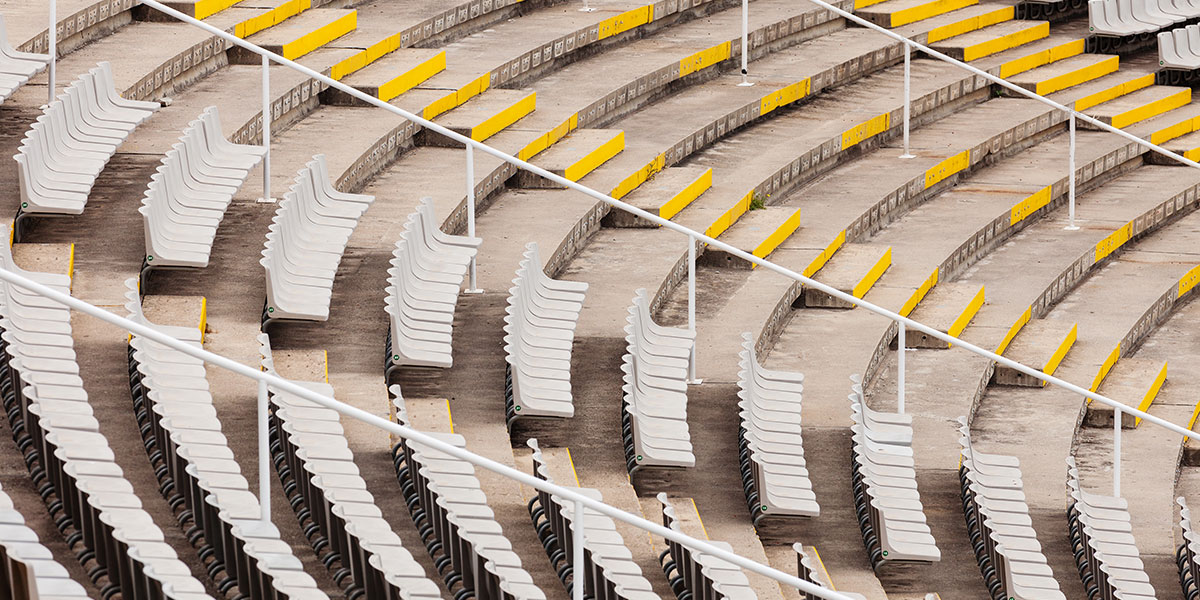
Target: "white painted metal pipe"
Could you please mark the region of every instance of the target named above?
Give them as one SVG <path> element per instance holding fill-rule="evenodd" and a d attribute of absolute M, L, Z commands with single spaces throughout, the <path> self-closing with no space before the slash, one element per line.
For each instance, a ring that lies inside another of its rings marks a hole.
<path fill-rule="evenodd" d="M 742 24 L 741 47 L 741 66 L 742 82 L 738 85 L 743 86 L 749 86 L 754 85 L 748 79 L 748 34 L 749 30 L 748 15 L 748 0 L 742 0 Z"/>
<path fill-rule="evenodd" d="M 910 151 L 910 123 L 911 89 L 911 48 L 909 44 L 905 42 L 904 47 L 904 82 L 903 91 L 904 95 L 903 110 L 903 153 L 900 158 L 914 158 Z"/>
<path fill-rule="evenodd" d="M 57 0 L 50 0 L 48 34 L 48 52 L 49 56 L 48 77 L 48 94 L 47 103 L 48 105 L 54 101 L 56 94 L 56 73 L 57 51 Z"/>
<path fill-rule="evenodd" d="M 268 202 L 272 200 L 270 179 L 271 175 L 271 124 L 272 114 L 270 96 L 269 72 L 270 58 L 265 53 L 262 57 L 262 125 L 261 129 L 263 146 L 265 150 L 263 161 L 263 196 L 262 200 Z"/>
<path fill-rule="evenodd" d="M 898 328 L 898 351 L 897 360 L 898 364 L 897 379 L 897 411 L 901 414 L 905 413 L 905 385 L 906 363 L 906 327 L 904 323 L 900 321 Z"/>
<path fill-rule="evenodd" d="M 261 378 L 258 382 L 257 410 L 258 448 L 258 458 L 259 496 L 262 525 L 268 525 L 271 521 L 271 503 L 270 488 L 271 464 L 269 448 L 270 442 L 268 408 L 269 398 L 267 381 Z"/>
<path fill-rule="evenodd" d="M 466 177 L 467 199 L 467 231 L 468 237 L 475 238 L 476 200 L 474 174 L 475 174 L 473 152 L 473 147 L 470 143 L 465 146 L 466 156 Z M 469 266 L 469 284 L 466 292 L 471 294 L 482 293 L 477 284 L 477 266 L 476 257 L 473 253 L 470 259 Z"/>
<path fill-rule="evenodd" d="M 1080 229 L 1076 224 L 1076 118 L 1073 111 L 1069 117 L 1069 185 L 1068 189 L 1069 205 L 1069 222 L 1066 229 L 1074 231 Z"/>
<path fill-rule="evenodd" d="M 573 549 L 573 558 L 572 562 L 573 574 L 572 600 L 583 600 L 586 575 L 586 570 L 584 566 L 584 538 L 585 534 L 584 521 L 584 504 L 576 500 L 574 507 L 574 517 L 572 525 Z"/>
<path fill-rule="evenodd" d="M 1121 497 L 1121 476 L 1122 464 L 1121 453 L 1122 431 L 1122 412 L 1119 407 L 1114 407 L 1113 469 L 1113 497 Z"/>
<path fill-rule="evenodd" d="M 696 238 L 689 234 L 688 239 L 688 329 L 694 336 L 696 332 Z M 697 344 L 693 338 L 690 353 L 688 383 L 697 384 L 701 382 L 697 377 Z"/>

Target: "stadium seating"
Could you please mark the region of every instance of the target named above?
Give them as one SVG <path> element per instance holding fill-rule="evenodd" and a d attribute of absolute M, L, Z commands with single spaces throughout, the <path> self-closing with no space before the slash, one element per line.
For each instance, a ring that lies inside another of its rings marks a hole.
<path fill-rule="evenodd" d="M 801 432 L 801 407 L 804 375 L 764 369 L 758 362 L 755 352 L 753 334 L 746 332 L 743 337 L 738 386 L 740 416 L 739 447 L 743 483 L 751 516 L 757 522 L 766 517 L 781 516 L 816 517 L 820 512 L 805 464 Z"/>
<path fill-rule="evenodd" d="M 937 562 L 942 558 L 927 524 L 917 487 L 915 464 L 913 459 L 911 415 L 875 412 L 868 407 L 857 389 L 850 394 L 853 423 L 852 473 L 856 508 L 864 542 L 871 562 L 877 569 L 883 564 L 901 562 Z"/>
<path fill-rule="evenodd" d="M 687 384 L 688 362 L 694 342 L 694 334 L 687 330 L 660 326 L 652 321 L 646 290 L 638 289 L 629 310 L 625 328 L 627 348 L 622 363 L 624 400 L 622 410 L 623 435 L 628 469 L 631 474 L 644 467 L 692 467 L 695 463 L 687 420 Z"/>
<path fill-rule="evenodd" d="M 1172 69 L 1191 70 L 1200 68 L 1200 25 L 1192 25 L 1158 33 L 1157 35 L 1159 55 L 1159 66 Z"/>
<path fill-rule="evenodd" d="M 57 99 L 49 104 L 28 132 L 15 158 L 19 166 L 21 195 L 20 214 L 81 214 L 96 178 L 120 145 L 136 127 L 154 111 L 156 106 L 147 103 L 129 104 L 119 98 L 111 86 L 111 74 L 108 63 L 102 63 L 71 83 Z"/>
<path fill-rule="evenodd" d="M 797 574 L 800 579 L 807 581 L 827 590 L 833 590 L 831 582 L 827 580 L 824 566 L 820 564 L 820 557 L 815 555 L 811 556 L 801 543 L 797 542 L 791 545 L 797 556 Z M 865 597 L 858 593 L 842 591 L 841 593 L 855 600 L 865 600 Z M 820 600 L 820 596 L 811 593 L 801 592 L 801 597 L 805 600 Z"/>
<path fill-rule="evenodd" d="M 1070 535 L 1080 575 L 1089 595 L 1106 600 L 1119 598 L 1125 600 L 1157 597 L 1150 583 L 1133 536 L 1127 502 L 1122 498 L 1083 492 L 1074 459 L 1068 458 L 1068 479 L 1069 495 L 1067 516 Z"/>
<path fill-rule="evenodd" d="M 326 598 L 272 525 L 260 522 L 260 505 L 229 448 L 209 392 L 204 361 L 136 335 L 129 339 L 129 376 L 134 406 L 152 462 L 160 479 L 160 489 L 173 505 L 182 505 L 191 522 L 188 531 L 203 532 L 204 540 L 200 552 L 213 558 L 207 569 L 210 575 L 224 571 L 224 577 L 214 579 L 221 591 L 236 588 L 241 594 L 252 597 Z M 127 280 L 126 308 L 132 320 L 197 346 L 201 343 L 201 331 L 192 327 L 164 327 L 148 321 L 143 314 L 136 279 Z"/>
<path fill-rule="evenodd" d="M 584 584 L 584 596 L 600 600 L 653 600 L 658 598 L 617 531 L 615 523 L 609 516 L 584 508 L 584 562 L 582 566 L 574 565 L 575 508 L 573 503 L 539 490 L 536 497 L 529 502 L 529 512 L 553 566 L 566 586 L 568 593 L 572 593 L 574 582 L 579 581 L 575 574 L 581 572 Z M 542 480 L 554 483 L 536 439 L 532 438 L 526 442 L 533 452 L 534 475 Z M 587 488 L 574 488 L 578 492 L 600 501 L 604 500 L 598 490 Z"/>
<path fill-rule="evenodd" d="M 1189 506 L 1183 497 L 1178 497 L 1176 501 L 1180 508 L 1180 526 L 1182 542 L 1177 549 L 1176 558 L 1182 590 L 1185 598 L 1192 599 L 1200 592 L 1200 541 L 1192 523 Z"/>
<path fill-rule="evenodd" d="M 1166 27 L 1200 16 L 1200 9 L 1185 1 L 1177 2 L 1170 0 L 1088 0 L 1089 31 L 1095 35 L 1122 37 L 1155 32 Z"/>
<path fill-rule="evenodd" d="M 386 348 L 386 376 L 390 379 L 392 372 L 398 367 L 432 367 L 449 368 L 452 364 L 452 326 L 459 290 L 466 275 L 468 265 L 482 242 L 478 239 L 444 234 L 435 222 L 433 200 L 423 197 L 417 211 L 409 216 L 404 232 L 396 243 L 388 279 L 386 310 L 391 319 Z"/>
<path fill-rule="evenodd" d="M 328 319 L 333 285 L 342 256 L 359 219 L 375 199 L 370 196 L 344 194 L 330 195 L 328 181 L 317 174 L 324 172 L 324 155 L 317 155 L 298 174 L 290 191 L 284 194 L 270 228 L 260 262 L 266 271 L 266 298 L 262 318 L 264 328 L 273 321 L 282 320 L 324 321 Z"/>
<path fill-rule="evenodd" d="M 445 578 L 447 589 L 457 583 L 462 585 L 454 597 L 461 599 L 472 595 L 479 600 L 543 600 L 546 596 L 532 581 L 497 522 L 470 464 L 413 441 L 401 440 L 392 449 L 394 463 L 403 492 L 427 548 Z M 406 408 L 398 386 L 390 386 L 398 422 L 408 425 Z M 466 445 L 460 435 L 429 433 L 441 441 L 459 447 Z"/>
<path fill-rule="evenodd" d="M 42 545 L 36 533 L 26 525 L 24 517 L 15 507 L 10 497 L 0 488 L 0 595 L 13 600 L 36 600 L 40 598 L 61 600 L 76 599 L 85 600 L 90 596 L 81 585 L 70 577 L 63 565 L 56 561 L 49 549 Z"/>
<path fill-rule="evenodd" d="M 666 540 L 667 549 L 662 552 L 659 559 L 676 595 L 690 593 L 692 598 L 725 598 L 731 600 L 752 600 L 757 598 L 744 572 L 738 567 L 713 555 L 693 550 L 673 540 Z M 664 526 L 675 531 L 681 531 L 675 510 L 665 493 L 658 493 L 657 498 L 662 507 L 662 521 Z M 709 540 L 710 544 L 731 552 L 732 548 L 728 543 Z"/>
<path fill-rule="evenodd" d="M 978 452 L 972 447 L 966 419 L 961 417 L 961 461 L 959 469 L 965 518 L 978 563 L 993 597 L 1054 600 L 1066 598 L 1054 578 L 1035 533 L 1024 496 L 1019 462 L 1015 457 Z"/>
<path fill-rule="evenodd" d="M 49 55 L 24 52 L 14 49 L 8 39 L 7 28 L 2 15 L 0 15 L 0 102 L 6 100 L 32 77 L 45 69 L 49 61 Z"/>
<path fill-rule="evenodd" d="M 545 273 L 536 243 L 528 243 L 508 298 L 505 318 L 506 388 L 506 415 L 509 426 L 520 417 L 570 417 L 574 415 L 570 377 L 572 345 L 576 323 L 588 284 L 550 279 Z"/>

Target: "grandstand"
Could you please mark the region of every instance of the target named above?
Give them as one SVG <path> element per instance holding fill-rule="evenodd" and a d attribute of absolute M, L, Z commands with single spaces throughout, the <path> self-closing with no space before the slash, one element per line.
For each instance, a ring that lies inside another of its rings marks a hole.
<path fill-rule="evenodd" d="M 0 0 L 0 145 L 15 158 L 0 175 L 8 200 L 0 204 L 0 392 L 0 599 L 680 600 L 1191 599 L 1200 594 L 1200 543 L 1189 507 L 1200 506 L 1200 451 L 1188 436 L 1200 413 L 1200 212 L 1200 0 L 134 0 Z"/>

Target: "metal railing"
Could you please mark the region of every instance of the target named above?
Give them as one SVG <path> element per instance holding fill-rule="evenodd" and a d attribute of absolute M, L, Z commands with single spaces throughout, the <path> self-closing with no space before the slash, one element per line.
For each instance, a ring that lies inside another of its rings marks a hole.
<path fill-rule="evenodd" d="M 155 0 L 139 0 L 143 4 L 263 57 L 264 145 L 268 147 L 268 157 L 264 162 L 264 197 L 269 197 L 269 120 L 268 68 L 271 61 L 288 67 L 366 103 L 388 111 L 433 132 L 464 144 L 467 158 L 466 186 L 468 232 L 474 234 L 475 202 L 473 152 L 477 150 L 665 228 L 686 235 L 689 244 L 688 275 L 688 328 L 695 332 L 695 251 L 698 241 L 898 323 L 899 334 L 899 406 L 903 413 L 905 334 L 910 328 L 1055 386 L 1114 409 L 1115 461 L 1114 494 L 1119 495 L 1121 415 L 1125 412 L 1186 437 L 1192 434 L 1190 430 L 1000 355 L 859 298 L 696 231 L 660 217 L 541 168 L 413 114 L 171 8 Z M 838 600 L 851 600 L 845 595 L 819 586 L 597 501 L 568 488 L 549 483 L 525 473 L 317 393 L 289 381 L 188 344 L 37 283 L 15 273 L 0 269 L 0 279 L 222 368 L 259 382 L 258 408 L 260 439 L 259 479 L 263 498 L 269 493 L 270 461 L 261 458 L 269 443 L 264 431 L 268 384 L 408 440 L 412 440 L 527 485 L 574 502 L 577 516 L 586 507 L 644 530 L 813 595 Z M 905 155 L 908 155 L 910 54 L 914 49 L 979 76 L 1026 97 L 1070 114 L 1071 153 L 1069 159 L 1072 226 L 1074 217 L 1074 126 L 1077 119 L 1139 144 L 1189 166 L 1200 168 L 1200 164 L 1093 118 L 889 31 L 821 0 L 807 0 L 846 19 L 883 34 L 905 44 L 904 126 Z M 54 96 L 55 23 L 51 22 L 51 74 L 50 97 Z M 475 261 L 471 261 L 469 291 L 477 292 Z M 582 552 L 583 535 L 575 535 L 574 557 Z M 583 585 L 574 586 L 575 600 L 582 600 Z M 270 520 L 269 502 L 263 502 L 263 519 Z M 694 352 L 689 377 L 696 381 Z M 747 33 L 743 14 L 743 38 Z M 50 0 L 53 18 L 55 0 Z"/>

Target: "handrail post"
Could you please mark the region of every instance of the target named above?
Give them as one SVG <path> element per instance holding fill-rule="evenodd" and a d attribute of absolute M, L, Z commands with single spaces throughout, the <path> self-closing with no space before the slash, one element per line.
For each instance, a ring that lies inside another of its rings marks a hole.
<path fill-rule="evenodd" d="M 1075 221 L 1076 207 L 1076 123 L 1075 113 L 1073 110 L 1069 115 L 1069 164 L 1068 187 L 1069 209 L 1069 221 L 1068 225 L 1065 229 L 1069 231 L 1080 230 Z"/>
<path fill-rule="evenodd" d="M 589 6 L 589 0 L 584 0 L 584 7 L 580 9 L 579 8 L 579 12 L 594 12 L 596 9 Z"/>
<path fill-rule="evenodd" d="M 1113 497 L 1121 497 L 1121 469 L 1122 461 L 1121 457 L 1122 415 L 1123 413 L 1119 407 L 1114 407 L 1113 469 Z"/>
<path fill-rule="evenodd" d="M 742 23 L 741 46 L 741 67 L 742 81 L 738 85 L 743 87 L 755 85 L 748 81 L 748 0 L 742 0 Z"/>
<path fill-rule="evenodd" d="M 916 157 L 910 151 L 910 115 L 911 93 L 911 47 L 907 41 L 904 44 L 904 82 L 903 91 L 904 95 L 903 110 L 903 153 L 899 158 L 908 159 Z"/>
<path fill-rule="evenodd" d="M 466 176 L 467 198 L 467 235 L 471 238 L 475 237 L 476 196 L 475 192 L 473 147 L 469 142 L 466 146 Z M 482 294 L 484 290 L 477 288 L 477 266 L 476 257 L 473 253 L 470 258 L 468 272 L 469 276 L 468 287 L 463 293 L 470 294 Z"/>
<path fill-rule="evenodd" d="M 901 414 L 905 413 L 905 385 L 906 359 L 905 355 L 906 347 L 906 324 L 902 321 L 898 321 L 898 352 L 897 359 L 898 363 L 897 380 L 897 411 Z"/>
<path fill-rule="evenodd" d="M 258 455 L 259 497 L 261 514 L 260 518 L 263 525 L 269 525 L 271 521 L 270 475 L 271 465 L 269 449 L 270 444 L 268 422 L 268 412 L 269 394 L 266 380 L 259 380 L 257 403 Z"/>
<path fill-rule="evenodd" d="M 48 38 L 48 52 L 49 56 L 48 75 L 48 91 L 47 106 L 55 100 L 56 84 L 57 38 L 57 0 L 50 0 L 49 15 Z"/>
<path fill-rule="evenodd" d="M 273 202 L 270 180 L 271 174 L 271 144 L 270 140 L 272 112 L 271 108 L 270 95 L 269 69 L 270 61 L 268 56 L 262 55 L 262 124 L 261 128 L 262 142 L 265 152 L 263 160 L 263 195 L 258 202 Z"/>
<path fill-rule="evenodd" d="M 699 384 L 703 381 L 697 377 L 697 352 L 695 336 L 696 330 L 695 318 L 696 294 L 696 239 L 692 234 L 687 235 L 688 243 L 688 328 L 693 337 L 689 359 L 688 384 Z"/>
<path fill-rule="evenodd" d="M 586 570 L 584 566 L 584 506 L 582 502 L 576 501 L 574 505 L 574 514 L 572 534 L 573 552 L 572 567 L 573 571 L 572 588 L 572 600 L 584 600 L 584 581 L 586 577 Z"/>

